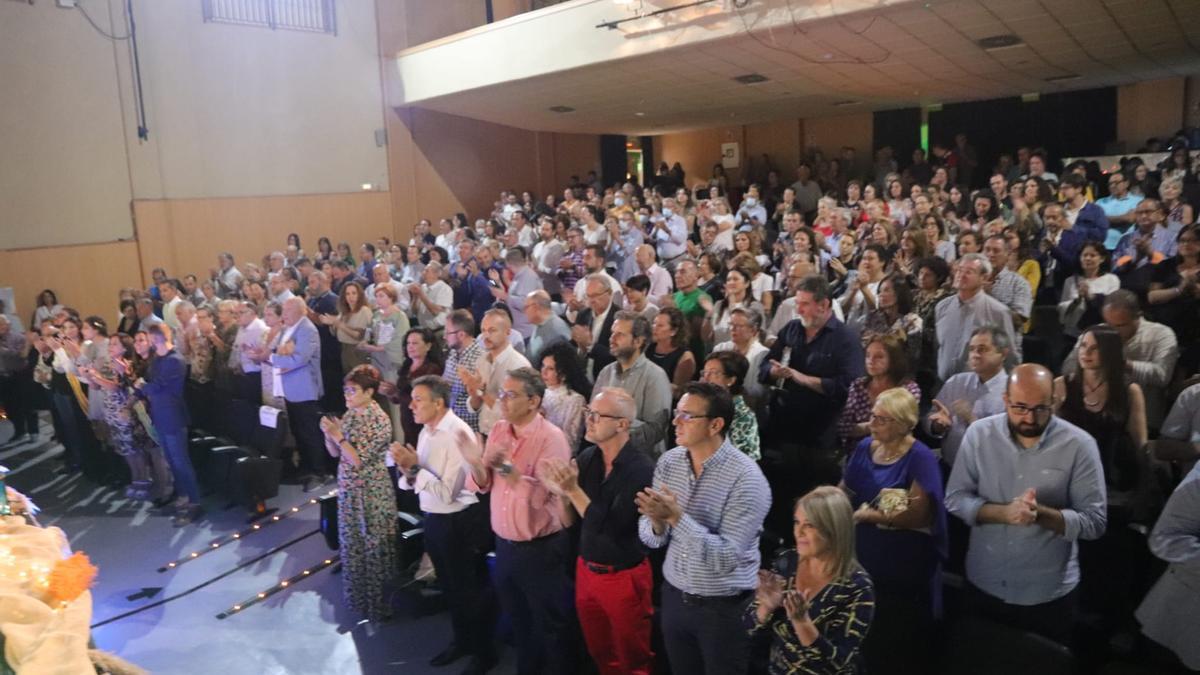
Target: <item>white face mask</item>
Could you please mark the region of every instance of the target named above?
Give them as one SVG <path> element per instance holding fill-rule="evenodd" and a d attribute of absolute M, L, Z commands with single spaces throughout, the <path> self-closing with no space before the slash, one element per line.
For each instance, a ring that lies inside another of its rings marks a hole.
<path fill-rule="evenodd" d="M 625 202 L 624 198 L 618 197 L 614 199 L 614 204 L 617 206 L 623 206 Z"/>
<path fill-rule="evenodd" d="M 663 208 L 662 211 L 664 218 L 669 218 L 673 216 L 674 214 L 672 210 L 668 208 Z"/>
<path fill-rule="evenodd" d="M 753 207 L 757 205 L 757 199 L 753 197 L 747 197 L 744 201 L 746 206 Z"/>
<path fill-rule="evenodd" d="M 649 216 L 646 214 L 639 214 L 638 218 L 639 218 L 640 223 L 645 224 L 649 222 Z"/>
<path fill-rule="evenodd" d="M 619 221 L 619 228 L 621 232 L 628 232 L 632 227 L 632 222 L 628 220 L 623 219 Z"/>

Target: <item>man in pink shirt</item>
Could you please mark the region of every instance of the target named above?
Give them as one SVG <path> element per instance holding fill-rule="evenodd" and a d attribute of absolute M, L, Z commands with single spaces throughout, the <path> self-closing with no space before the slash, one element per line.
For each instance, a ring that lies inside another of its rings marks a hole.
<path fill-rule="evenodd" d="M 538 371 L 525 367 L 509 371 L 497 395 L 503 419 L 494 423 L 481 456 L 468 447 L 461 450 L 472 471 L 466 488 L 491 493 L 491 524 L 496 537 L 496 562 L 493 581 L 502 606 L 511 618 L 518 655 L 518 673 L 574 673 L 573 609 L 569 604 L 572 595 L 568 567 L 571 563 L 569 539 L 562 525 L 560 499 L 539 480 L 542 460 L 569 461 L 570 451 L 564 433 L 539 414 L 546 387 Z"/>

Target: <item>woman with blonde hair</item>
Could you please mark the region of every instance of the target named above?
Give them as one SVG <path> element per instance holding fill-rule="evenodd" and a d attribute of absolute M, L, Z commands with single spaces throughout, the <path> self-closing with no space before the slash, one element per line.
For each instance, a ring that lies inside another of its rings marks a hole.
<path fill-rule="evenodd" d="M 862 564 L 874 582 L 879 607 L 874 625 L 863 647 L 868 672 L 930 672 L 928 645 L 934 624 L 941 616 L 941 566 L 947 551 L 947 526 L 940 469 L 934 452 L 912 436 L 918 420 L 918 400 L 908 388 L 893 388 L 878 394 L 869 421 L 870 435 L 863 439 L 848 458 L 841 485 L 855 510 L 856 545 Z"/>
<path fill-rule="evenodd" d="M 806 672 L 850 675 L 859 672 L 861 645 L 871 626 L 875 611 L 875 596 L 872 580 L 856 559 L 854 518 L 850 502 L 842 491 L 832 486 L 821 486 L 798 499 L 794 511 L 795 549 L 786 552 L 776 562 L 773 570 L 760 570 L 756 595 L 747 610 L 747 623 L 752 634 L 767 630 L 771 636 L 769 671 L 772 675 Z"/>

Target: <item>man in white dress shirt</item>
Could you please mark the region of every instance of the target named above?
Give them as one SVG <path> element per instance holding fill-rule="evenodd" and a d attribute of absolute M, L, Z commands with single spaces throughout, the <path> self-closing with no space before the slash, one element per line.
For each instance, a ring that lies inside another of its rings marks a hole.
<path fill-rule="evenodd" d="M 453 641 L 430 661 L 432 666 L 442 666 L 469 655 L 476 670 L 482 672 L 496 661 L 487 619 L 485 561 L 490 531 L 486 509 L 480 505 L 476 495 L 465 488 L 468 469 L 459 448 L 476 446 L 477 441 L 473 430 L 450 409 L 451 386 L 444 378 L 430 375 L 414 379 L 410 408 L 417 423 L 423 425 L 416 446 L 392 443 L 391 453 L 401 474 L 399 488 L 417 493 L 424 516 L 423 525 L 425 547 L 431 558 L 438 579 L 446 594 L 452 621 Z"/>
<path fill-rule="evenodd" d="M 441 264 L 432 260 L 422 271 L 422 283 L 409 285 L 407 290 L 411 297 L 419 326 L 442 332 L 445 328 L 447 318 L 453 304 L 453 289 L 441 277 L 443 268 Z"/>

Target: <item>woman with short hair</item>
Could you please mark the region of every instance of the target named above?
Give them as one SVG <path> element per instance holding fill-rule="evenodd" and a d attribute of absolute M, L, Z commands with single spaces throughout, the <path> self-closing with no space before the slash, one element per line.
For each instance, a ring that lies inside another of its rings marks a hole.
<path fill-rule="evenodd" d="M 348 410 L 340 419 L 332 416 L 323 417 L 320 424 L 328 453 L 338 459 L 338 524 L 343 591 L 346 604 L 372 621 L 384 621 L 392 614 L 385 587 L 394 575 L 397 566 L 396 547 L 396 500 L 386 464 L 392 430 L 389 417 L 373 399 L 381 382 L 378 372 L 373 367 L 365 366 L 352 371 L 343 381 L 343 390 Z"/>
<path fill-rule="evenodd" d="M 733 351 L 717 351 L 707 357 L 700 375 L 700 381 L 721 386 L 728 390 L 734 402 L 734 416 L 728 432 L 729 441 L 739 450 L 756 461 L 761 459 L 760 441 L 756 416 L 743 397 L 743 383 L 749 369 L 749 363 L 743 355 Z"/>
<path fill-rule="evenodd" d="M 861 440 L 847 461 L 841 485 L 855 510 L 856 547 L 863 566 L 875 584 L 877 608 L 872 629 L 863 646 L 868 672 L 930 672 L 929 648 L 935 623 L 941 616 L 941 566 L 947 552 L 947 525 L 940 468 L 933 451 L 912 436 L 918 420 L 918 397 L 906 388 L 891 388 L 880 393 L 873 404 L 868 425 L 870 434 Z"/>

